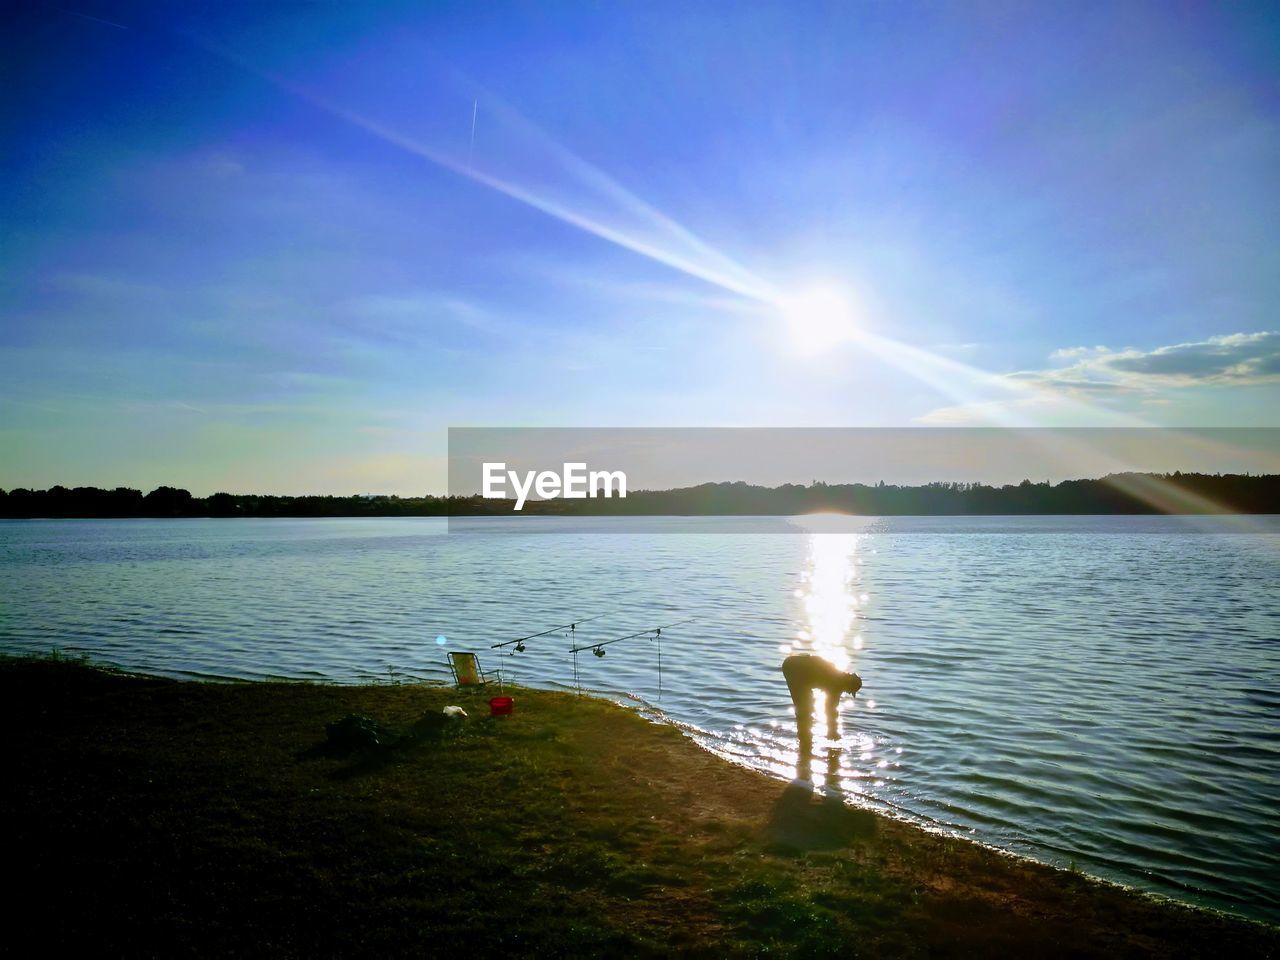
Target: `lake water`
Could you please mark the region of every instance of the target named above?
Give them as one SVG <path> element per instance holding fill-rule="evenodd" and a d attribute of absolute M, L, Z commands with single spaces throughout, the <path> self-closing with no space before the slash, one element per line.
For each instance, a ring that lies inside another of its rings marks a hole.
<path fill-rule="evenodd" d="M 473 650 L 514 683 L 573 688 L 576 665 L 563 632 L 528 641 L 523 653 L 501 657 L 489 644 L 597 613 L 574 634 L 580 646 L 691 617 L 662 634 L 660 687 L 657 642 L 642 636 L 577 656 L 578 682 L 681 725 L 696 740 L 725 756 L 787 779 L 797 775 L 795 723 L 779 667 L 787 651 L 814 650 L 860 673 L 866 685 L 856 699 L 844 698 L 841 739 L 817 742 L 813 773 L 858 802 L 1015 852 L 1175 897 L 1276 922 L 1280 914 L 1280 519 L 1071 518 L 898 518 L 857 520 L 839 533 L 812 533 L 801 521 L 771 521 L 792 534 L 732 533 L 732 520 L 652 520 L 641 533 L 619 520 L 485 519 L 463 535 L 432 519 L 0 521 L 0 650 L 65 650 L 130 668 L 188 678 L 449 679 L 445 650 Z"/>

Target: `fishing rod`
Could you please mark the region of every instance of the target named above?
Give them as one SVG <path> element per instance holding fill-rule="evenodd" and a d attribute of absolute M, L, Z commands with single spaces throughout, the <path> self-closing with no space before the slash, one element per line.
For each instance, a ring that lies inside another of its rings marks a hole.
<path fill-rule="evenodd" d="M 514 644 L 516 652 L 523 652 L 525 641 L 545 636 L 567 629 L 572 633 L 576 630 L 576 625 L 611 615 L 607 613 L 586 618 L 582 618 L 566 624 L 553 627 L 537 633 L 519 638 L 492 644 L 490 649 L 502 648 Z"/>
<path fill-rule="evenodd" d="M 581 684 L 579 678 L 577 653 L 590 649 L 596 658 L 603 658 L 607 653 L 603 648 L 613 643 L 638 637 L 652 635 L 657 641 L 658 694 L 661 699 L 663 687 L 662 656 L 661 636 L 663 630 L 693 622 L 694 618 L 688 619 L 637 632 L 621 637 L 598 643 L 572 647 L 571 652 L 573 656 L 575 684 L 581 694 Z"/>
<path fill-rule="evenodd" d="M 694 618 L 690 618 L 686 620 L 664 625 L 656 628 L 651 628 L 613 639 L 597 643 L 587 643 L 581 646 L 573 647 L 570 652 L 575 654 L 583 651 L 590 650 L 598 657 L 604 655 L 602 648 L 611 644 L 651 634 L 660 637 L 662 630 L 692 622 Z"/>

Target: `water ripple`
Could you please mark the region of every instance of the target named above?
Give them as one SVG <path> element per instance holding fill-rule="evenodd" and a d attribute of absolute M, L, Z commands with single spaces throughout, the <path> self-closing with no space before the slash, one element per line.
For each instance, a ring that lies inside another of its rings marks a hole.
<path fill-rule="evenodd" d="M 671 723 L 722 756 L 785 779 L 803 772 L 871 807 L 1015 852 L 1188 900 L 1280 921 L 1280 683 L 1280 522 L 1264 518 L 1261 533 L 1213 533 L 1213 521 L 1200 521 L 1191 534 L 1173 518 L 1142 518 L 907 518 L 869 521 L 861 534 L 716 536 L 690 532 L 602 534 L 586 520 L 562 536 L 523 536 L 496 520 L 483 535 L 449 535 L 433 520 L 0 522 L 0 649 L 83 652 L 120 666 L 200 679 L 449 680 L 445 649 L 473 649 L 511 681 L 563 690 L 575 685 L 569 636 L 540 637 L 518 656 L 501 656 L 488 645 L 579 616 L 612 612 L 578 631 L 577 643 L 601 640 L 690 616 L 696 621 L 663 635 L 661 691 L 653 640 L 639 639 L 610 646 L 606 657 L 578 656 L 581 685 Z M 860 672 L 866 687 L 843 708 L 843 733 L 806 760 L 797 756 L 795 719 L 777 667 L 791 650 L 815 650 Z"/>

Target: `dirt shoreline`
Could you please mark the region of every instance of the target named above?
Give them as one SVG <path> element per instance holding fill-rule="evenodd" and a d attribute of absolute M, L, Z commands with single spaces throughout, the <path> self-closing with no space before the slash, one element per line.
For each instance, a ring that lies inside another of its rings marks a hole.
<path fill-rule="evenodd" d="M 209 684 L 118 674 L 64 661 L 0 660 L 0 705 L 12 765 L 0 791 L 11 840 L 9 862 L 21 889 L 10 905 L 14 940 L 129 955 L 470 955 L 497 951 L 546 955 L 1017 956 L 1270 957 L 1280 953 L 1280 929 L 1165 901 L 817 797 L 712 755 L 678 732 L 604 700 L 518 689 L 512 717 L 487 719 L 482 700 L 436 685 Z M 373 718 L 385 735 L 381 746 L 326 746 L 325 725 L 352 713 Z M 462 703 L 472 717 L 452 724 L 423 723 L 449 703 Z"/>

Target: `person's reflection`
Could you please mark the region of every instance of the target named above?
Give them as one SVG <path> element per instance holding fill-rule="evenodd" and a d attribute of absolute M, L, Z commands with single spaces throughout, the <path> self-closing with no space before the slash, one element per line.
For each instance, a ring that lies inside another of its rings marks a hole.
<path fill-rule="evenodd" d="M 840 771 L 842 748 L 833 745 L 826 750 L 826 767 L 823 794 L 829 800 L 842 801 L 843 793 L 840 784 Z M 801 749 L 797 757 L 795 777 L 790 785 L 809 793 L 813 792 L 813 758 L 812 743 L 802 740 Z"/>
<path fill-rule="evenodd" d="M 802 786 L 807 785 L 810 790 L 812 789 L 812 761 L 811 744 L 806 744 L 802 738 L 800 751 L 797 758 L 796 773 L 793 783 Z"/>
<path fill-rule="evenodd" d="M 840 785 L 840 770 L 841 748 L 832 746 L 827 750 L 827 765 L 824 792 L 825 797 L 829 800 L 842 801 L 843 794 Z"/>

